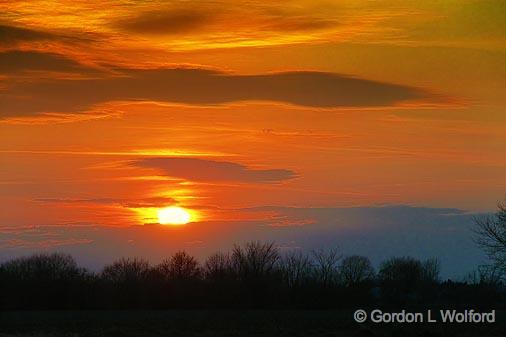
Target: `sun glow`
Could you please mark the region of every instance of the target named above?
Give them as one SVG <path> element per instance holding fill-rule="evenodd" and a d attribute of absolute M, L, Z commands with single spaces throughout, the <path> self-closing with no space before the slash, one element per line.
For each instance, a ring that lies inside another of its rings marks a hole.
<path fill-rule="evenodd" d="M 186 224 L 190 222 L 192 217 L 189 211 L 180 207 L 172 206 L 164 208 L 157 210 L 158 222 L 164 225 L 182 225 Z"/>

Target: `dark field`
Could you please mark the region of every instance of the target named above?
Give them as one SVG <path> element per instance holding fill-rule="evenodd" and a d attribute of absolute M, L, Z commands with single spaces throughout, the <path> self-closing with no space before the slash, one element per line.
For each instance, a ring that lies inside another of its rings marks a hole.
<path fill-rule="evenodd" d="M 179 310 L 175 311 L 17 311 L 0 312 L 0 337 L 26 336 L 41 337 L 63 336 L 74 337 L 89 336 L 97 337 L 124 336 L 128 337 L 181 336 L 189 337 L 196 336 L 305 336 L 418 336 L 506 336 L 505 312 L 498 313 L 498 322 L 491 324 L 405 324 L 401 325 L 368 323 L 358 324 L 352 320 L 353 311 L 264 311 L 260 310 L 226 311 Z"/>

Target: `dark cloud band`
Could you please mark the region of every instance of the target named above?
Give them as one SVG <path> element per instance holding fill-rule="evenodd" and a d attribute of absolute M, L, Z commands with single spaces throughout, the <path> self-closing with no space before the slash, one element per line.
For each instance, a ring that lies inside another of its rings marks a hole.
<path fill-rule="evenodd" d="M 168 69 L 164 68 L 147 70 L 119 69 L 116 76 L 103 74 L 101 78 L 81 79 L 59 79 L 41 82 L 21 82 L 10 85 L 0 95 L 2 102 L 0 117 L 13 116 L 24 116 L 47 112 L 59 112 L 68 113 L 85 111 L 97 105 L 113 101 L 153 101 L 197 105 L 213 105 L 237 102 L 252 102 L 256 101 L 277 102 L 308 107 L 325 108 L 394 106 L 407 101 L 432 100 L 432 95 L 418 88 L 345 76 L 340 74 L 320 72 L 290 72 L 254 75 L 238 75 L 202 69 Z M 72 68 L 73 64 L 66 64 L 67 69 Z M 25 60 L 26 67 L 33 64 Z"/>
<path fill-rule="evenodd" d="M 21 42 L 29 42 L 49 40 L 58 40 L 62 37 L 51 33 L 34 30 L 28 28 L 12 26 L 10 25 L 0 24 L 0 45 L 8 46 L 17 44 Z"/>
<path fill-rule="evenodd" d="M 45 71 L 81 73 L 88 73 L 97 72 L 97 70 L 82 65 L 74 60 L 58 54 L 32 51 L 21 51 L 13 50 L 1 53 L 0 54 L 0 74 L 11 74 L 28 71 Z"/>
<path fill-rule="evenodd" d="M 254 169 L 237 163 L 220 161 L 215 161 L 196 158 L 183 158 L 174 157 L 170 158 L 148 158 L 142 159 L 132 162 L 134 166 L 158 169 L 168 176 L 180 178 L 192 181 L 203 181 L 218 182 L 229 181 L 251 183 L 275 183 L 294 178 L 296 177 L 295 172 L 284 169 Z"/>

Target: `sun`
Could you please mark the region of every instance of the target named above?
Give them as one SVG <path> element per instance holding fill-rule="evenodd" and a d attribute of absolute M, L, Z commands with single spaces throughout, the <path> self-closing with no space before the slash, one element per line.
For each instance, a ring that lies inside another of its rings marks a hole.
<path fill-rule="evenodd" d="M 189 223 L 191 220 L 191 215 L 188 211 L 181 207 L 172 206 L 167 208 L 158 209 L 157 214 L 159 223 L 165 225 L 183 225 Z"/>

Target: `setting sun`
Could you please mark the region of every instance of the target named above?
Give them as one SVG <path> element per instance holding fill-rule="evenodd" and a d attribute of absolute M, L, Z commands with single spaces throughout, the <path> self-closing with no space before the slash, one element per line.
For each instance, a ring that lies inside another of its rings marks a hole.
<path fill-rule="evenodd" d="M 165 225 L 181 225 L 189 223 L 191 219 L 191 216 L 189 212 L 183 208 L 179 207 L 171 206 L 173 207 L 162 208 L 157 211 L 158 219 L 159 223 Z"/>

